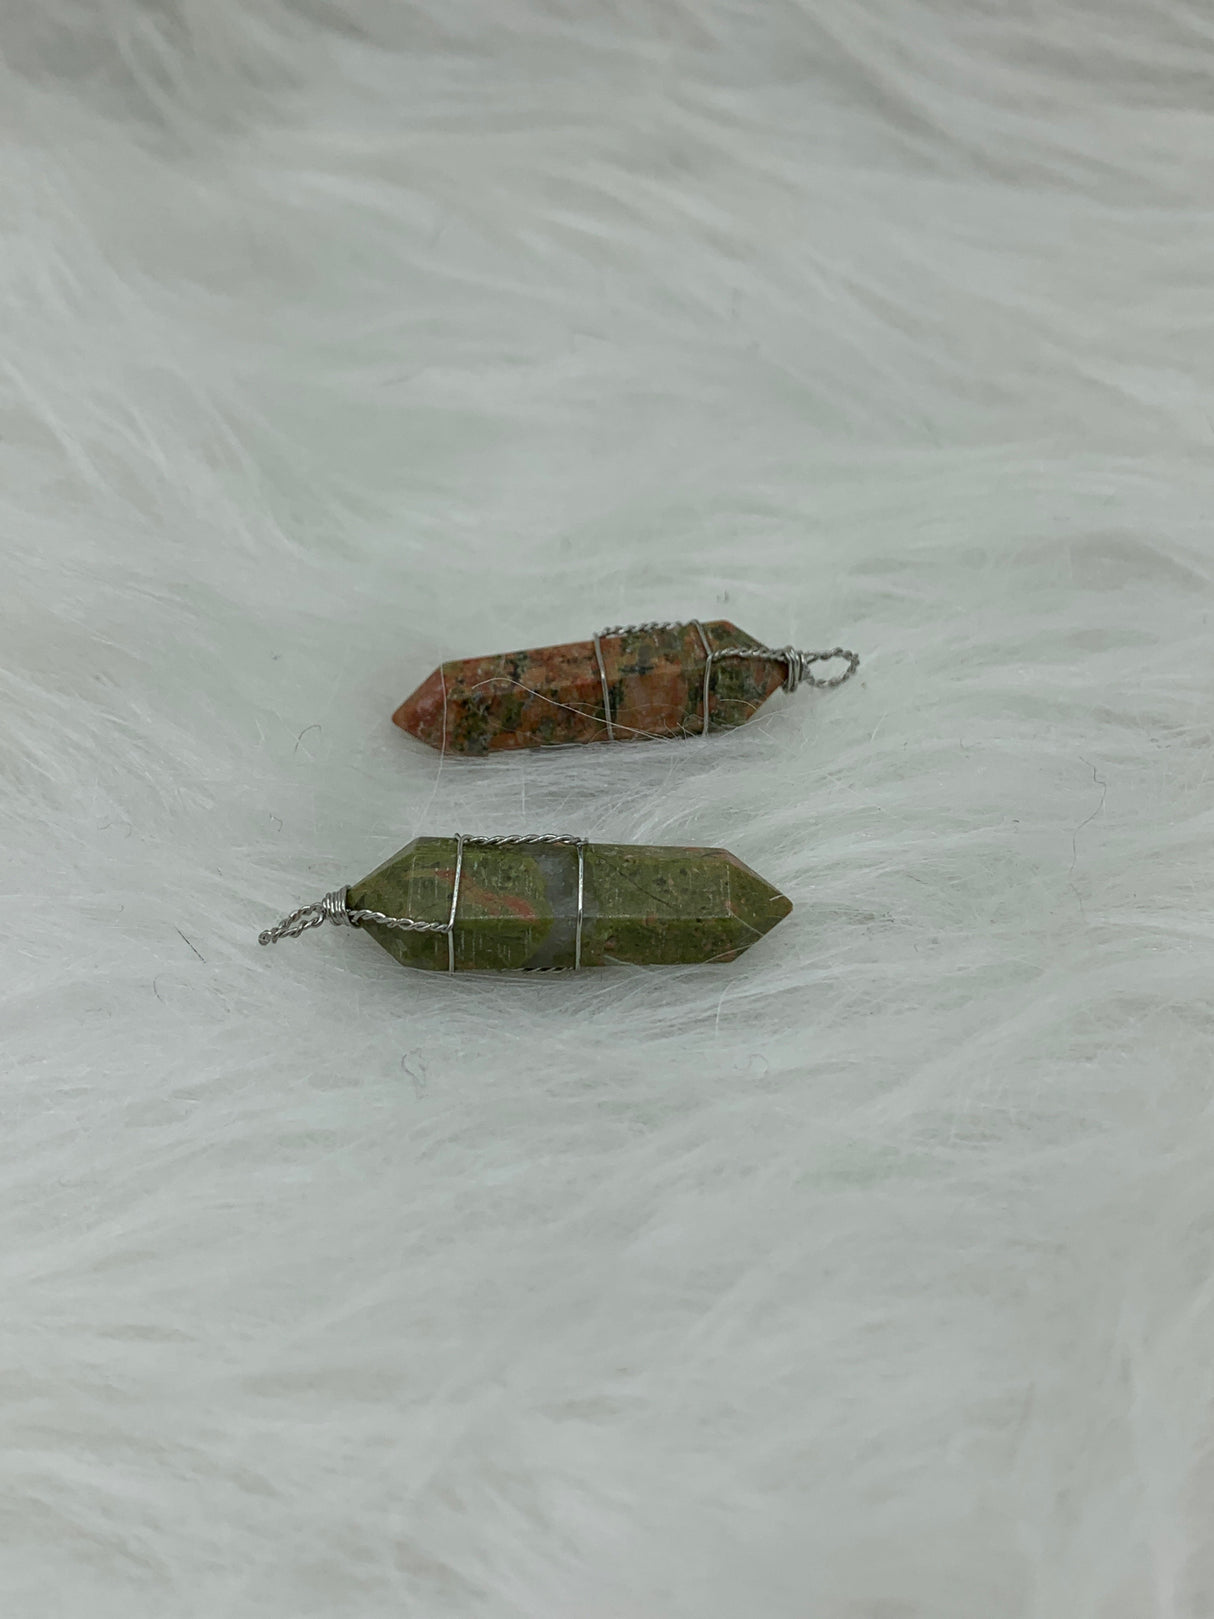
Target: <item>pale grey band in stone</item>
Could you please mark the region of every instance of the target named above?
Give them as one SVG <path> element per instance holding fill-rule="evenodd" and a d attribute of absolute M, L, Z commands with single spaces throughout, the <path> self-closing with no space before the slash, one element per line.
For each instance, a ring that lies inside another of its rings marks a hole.
<path fill-rule="evenodd" d="M 615 722 L 602 647 L 603 638 L 653 631 L 669 631 L 695 628 L 705 655 L 702 697 L 702 735 L 708 735 L 712 669 L 715 663 L 723 659 L 748 659 L 783 662 L 787 671 L 781 688 L 791 695 L 802 683 L 821 689 L 830 689 L 841 685 L 854 675 L 860 664 L 859 655 L 840 647 L 819 651 L 801 651 L 790 646 L 776 649 L 764 646 L 712 649 L 701 621 L 696 619 L 685 622 L 650 621 L 631 625 L 611 626 L 596 633 L 593 638 L 593 647 L 601 685 L 607 741 L 616 741 Z M 814 662 L 844 659 L 848 666 L 841 674 L 828 678 L 816 678 L 808 672 Z"/>
<path fill-rule="evenodd" d="M 259 933 L 259 944 L 265 946 L 286 938 L 298 937 L 308 930 L 330 922 L 336 925 L 361 926 L 368 924 L 408 931 L 445 934 L 448 942 L 448 973 L 455 973 L 454 933 L 462 884 L 465 847 L 551 846 L 560 845 L 575 847 L 577 854 L 577 900 L 574 971 L 581 967 L 585 901 L 585 839 L 565 834 L 473 836 L 460 834 L 454 839 L 456 846 L 455 871 L 449 912 L 445 921 L 426 921 L 388 916 L 383 913 L 366 909 L 350 909 L 347 902 L 348 888 L 344 887 L 330 892 L 319 901 L 298 909 L 271 928 Z"/>

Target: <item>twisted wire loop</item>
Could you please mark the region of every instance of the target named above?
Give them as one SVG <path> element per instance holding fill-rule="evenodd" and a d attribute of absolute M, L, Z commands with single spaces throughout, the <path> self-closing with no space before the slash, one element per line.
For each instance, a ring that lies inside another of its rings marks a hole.
<path fill-rule="evenodd" d="M 524 846 L 570 846 L 577 850 L 577 902 L 574 971 L 581 967 L 585 896 L 585 838 L 563 834 L 475 836 L 459 834 L 456 838 L 456 859 L 450 906 L 447 917 L 440 922 L 390 916 L 370 909 L 351 909 L 348 905 L 348 887 L 343 887 L 326 894 L 321 900 L 299 908 L 273 927 L 259 933 L 259 944 L 265 946 L 286 938 L 294 938 L 325 923 L 357 927 L 369 924 L 405 931 L 446 935 L 448 945 L 448 973 L 455 973 L 454 933 L 463 877 L 464 852 L 467 847 L 494 848 Z M 554 971 L 562 969 L 534 969 L 540 971 Z"/>
<path fill-rule="evenodd" d="M 361 926 L 368 922 L 387 927 L 410 931 L 446 932 L 447 924 L 392 917 L 376 911 L 365 909 L 350 909 L 347 902 L 348 889 L 343 887 L 326 894 L 321 900 L 296 910 L 273 927 L 259 934 L 259 945 L 269 945 L 282 939 L 300 937 L 304 932 L 328 922 L 343 926 Z"/>
<path fill-rule="evenodd" d="M 347 889 L 343 887 L 326 894 L 321 900 L 297 909 L 274 926 L 259 934 L 259 944 L 265 946 L 286 938 L 298 937 L 308 930 L 330 922 L 340 925 L 350 924 L 350 915 L 346 903 Z"/>
<path fill-rule="evenodd" d="M 819 651 L 803 651 L 792 647 L 774 648 L 764 646 L 712 648 L 702 623 L 698 619 L 685 622 L 651 621 L 636 624 L 611 626 L 596 633 L 592 643 L 601 685 L 607 740 L 614 741 L 616 737 L 609 686 L 601 643 L 604 638 L 647 632 L 681 630 L 691 626 L 697 632 L 705 657 L 703 684 L 701 734 L 708 734 L 712 668 L 721 659 L 748 659 L 783 662 L 786 671 L 782 689 L 791 695 L 802 683 L 822 690 L 840 686 L 854 675 L 860 664 L 859 654 L 840 647 Z M 809 672 L 814 662 L 844 659 L 848 667 L 835 677 L 817 678 Z"/>
<path fill-rule="evenodd" d="M 781 689 L 791 694 L 803 683 L 819 689 L 830 689 L 841 685 L 854 675 L 860 664 L 859 655 L 841 647 L 820 651 L 806 652 L 790 647 L 778 649 L 764 647 L 748 648 L 724 648 L 715 650 L 712 654 L 713 661 L 728 658 L 747 658 L 779 660 L 785 663 L 786 675 Z M 810 665 L 820 661 L 837 660 L 846 660 L 848 667 L 841 673 L 832 677 L 818 678 L 809 673 Z"/>

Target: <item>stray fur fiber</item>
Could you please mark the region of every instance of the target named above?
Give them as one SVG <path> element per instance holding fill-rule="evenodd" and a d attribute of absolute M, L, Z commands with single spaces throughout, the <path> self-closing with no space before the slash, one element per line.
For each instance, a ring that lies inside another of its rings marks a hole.
<path fill-rule="evenodd" d="M 0 844 L 4 868 L 0 1607 L 7 1619 L 1193 1619 L 1214 1613 L 1211 714 L 1214 23 L 1198 0 L 41 0 L 4 7 L 0 104 L 5 339 L 0 364 Z M 793 897 L 794 915 L 734 967 L 495 982 L 411 977 L 365 938 L 332 930 L 259 951 L 257 930 L 425 832 L 543 831 L 728 846 Z M 610 621 L 725 615 L 769 642 L 858 648 L 861 676 L 836 692 L 775 698 L 759 722 L 717 741 L 445 761 L 391 729 L 391 708 L 442 658 L 581 637 Z"/>

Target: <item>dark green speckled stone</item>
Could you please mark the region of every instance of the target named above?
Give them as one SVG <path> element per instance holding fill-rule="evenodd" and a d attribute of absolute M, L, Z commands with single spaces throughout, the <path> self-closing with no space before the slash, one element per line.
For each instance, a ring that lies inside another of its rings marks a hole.
<path fill-rule="evenodd" d="M 619 962 L 646 964 L 702 963 L 733 960 L 791 911 L 791 901 L 734 856 L 721 849 L 592 844 L 585 845 L 582 966 Z M 455 970 L 538 970 L 575 966 L 578 858 L 574 845 L 480 846 L 466 843 L 454 936 Z M 348 906 L 421 921 L 447 921 L 455 875 L 456 839 L 418 838 L 348 891 Z M 369 924 L 364 929 L 401 963 L 425 969 L 448 971 L 447 934 L 402 931 Z"/>

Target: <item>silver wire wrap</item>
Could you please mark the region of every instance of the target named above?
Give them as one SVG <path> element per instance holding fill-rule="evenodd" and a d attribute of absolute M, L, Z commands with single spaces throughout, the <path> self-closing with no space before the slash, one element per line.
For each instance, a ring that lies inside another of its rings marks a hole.
<path fill-rule="evenodd" d="M 320 901 L 301 907 L 272 927 L 259 934 L 259 945 L 269 945 L 282 939 L 298 937 L 308 930 L 322 925 L 327 921 L 340 925 L 351 925 L 351 915 L 346 905 L 347 889 L 343 887 L 326 894 Z"/>
<path fill-rule="evenodd" d="M 615 723 L 601 642 L 605 638 L 652 631 L 671 631 L 695 628 L 705 655 L 702 697 L 701 734 L 708 735 L 712 669 L 722 659 L 748 659 L 783 662 L 786 671 L 782 689 L 791 695 L 802 683 L 820 689 L 830 689 L 841 685 L 854 675 L 860 663 L 859 655 L 841 647 L 820 651 L 803 651 L 792 647 L 774 648 L 764 646 L 712 648 L 701 621 L 694 619 L 686 622 L 656 621 L 608 627 L 593 636 L 593 647 L 601 685 L 607 740 L 616 741 Z M 844 659 L 848 666 L 841 674 L 827 678 L 814 677 L 809 671 L 814 662 Z"/>
<path fill-rule="evenodd" d="M 427 921 L 389 916 L 369 909 L 350 909 L 347 902 L 348 888 L 342 887 L 327 894 L 319 901 L 296 910 L 273 927 L 259 933 L 259 944 L 265 946 L 286 938 L 294 938 L 326 922 L 357 927 L 369 924 L 407 931 L 446 934 L 448 946 L 448 974 L 455 973 L 454 933 L 461 890 L 465 847 L 489 848 L 519 846 L 572 846 L 577 850 L 577 900 L 574 971 L 581 968 L 585 899 L 585 839 L 565 834 L 477 836 L 459 834 L 455 837 L 456 851 L 455 871 L 448 917 L 443 921 Z M 560 968 L 540 968 L 535 971 L 556 971 Z"/>

